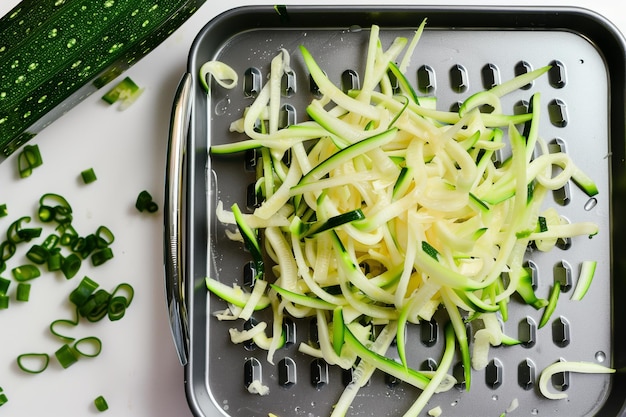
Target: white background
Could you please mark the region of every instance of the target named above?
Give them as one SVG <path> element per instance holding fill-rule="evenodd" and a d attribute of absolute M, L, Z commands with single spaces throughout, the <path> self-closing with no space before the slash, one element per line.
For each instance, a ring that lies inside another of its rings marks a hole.
<path fill-rule="evenodd" d="M 18 179 L 15 157 L 0 164 L 0 204 L 7 203 L 10 216 L 0 219 L 0 231 L 5 230 L 10 222 L 24 215 L 33 215 L 39 198 L 45 192 L 57 192 L 67 197 L 75 210 L 75 223 L 79 231 L 88 233 L 105 224 L 117 235 L 113 246 L 116 256 L 112 261 L 98 268 L 83 267 L 75 279 L 68 281 L 60 275 L 46 274 L 33 283 L 30 302 L 20 304 L 12 299 L 9 310 L 0 311 L 0 384 L 10 401 L 0 409 L 0 417 L 57 415 L 80 416 L 98 415 L 91 401 L 99 395 L 104 395 L 110 406 L 107 416 L 190 416 L 184 392 L 183 373 L 173 346 L 165 305 L 163 283 L 162 212 L 152 215 L 138 213 L 134 208 L 134 200 L 141 189 L 149 190 L 162 208 L 163 201 L 165 155 L 172 99 L 179 80 L 185 69 L 191 42 L 202 27 L 216 15 L 230 8 L 253 3 L 241 0 L 220 1 L 209 0 L 197 13 L 160 46 L 125 73 L 146 89 L 144 93 L 132 107 L 122 112 L 101 102 L 99 93 L 94 94 L 30 141 L 39 145 L 45 163 L 26 179 Z M 105 320 L 94 325 L 82 324 L 71 332 L 75 337 L 98 336 L 103 340 L 103 351 L 98 358 L 83 359 L 65 371 L 52 361 L 48 370 L 38 375 L 25 374 L 16 368 L 15 359 L 19 354 L 32 351 L 53 353 L 60 343 L 49 335 L 48 324 L 55 319 L 72 317 L 64 298 L 85 274 L 110 290 L 121 282 L 129 282 L 136 288 L 135 298 L 125 318 L 115 324 Z M 589 8 L 609 18 L 622 32 L 626 32 L 626 16 L 617 0 L 540 1 L 517 2 L 526 5 L 563 5 Z M 419 0 L 405 1 L 396 0 L 394 4 L 480 4 L 466 0 L 427 2 Z M 81 170 L 93 167 L 99 179 L 94 183 L 84 186 L 79 177 Z M 0 15 L 4 15 L 17 4 L 18 0 L 0 0 Z M 376 4 L 375 2 L 342 0 L 343 4 Z M 329 0 L 308 2 L 312 4 L 338 4 Z M 502 5 L 496 1 L 484 1 L 481 5 Z M 280 4 L 294 4 L 299 2 L 284 1 Z M 7 277 L 11 274 L 7 271 L 0 275 Z"/>

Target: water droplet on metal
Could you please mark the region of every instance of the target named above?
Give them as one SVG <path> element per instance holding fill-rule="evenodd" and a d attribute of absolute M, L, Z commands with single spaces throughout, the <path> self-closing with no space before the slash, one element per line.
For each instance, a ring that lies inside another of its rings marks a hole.
<path fill-rule="evenodd" d="M 539 410 L 535 408 L 534 407 L 531 411 L 531 415 L 537 415 L 539 414 Z"/>
<path fill-rule="evenodd" d="M 493 401 L 497 401 L 498 399 L 498 395 L 492 395 L 492 399 Z"/>
<path fill-rule="evenodd" d="M 357 33 L 362 31 L 362 27 L 358 25 L 353 25 L 348 28 L 348 32 Z"/>
<path fill-rule="evenodd" d="M 592 197 L 586 202 L 584 206 L 584 210 L 589 211 L 591 210 L 596 206 L 598 202 L 596 198 L 594 197 Z"/>
<path fill-rule="evenodd" d="M 216 115 L 220 116 L 225 114 L 228 110 L 231 101 L 229 97 L 227 96 L 217 102 L 214 110 Z"/>
<path fill-rule="evenodd" d="M 606 356 L 605 352 L 601 351 L 597 351 L 599 352 L 596 352 L 595 357 L 596 361 L 601 363 L 605 361 L 606 360 Z"/>

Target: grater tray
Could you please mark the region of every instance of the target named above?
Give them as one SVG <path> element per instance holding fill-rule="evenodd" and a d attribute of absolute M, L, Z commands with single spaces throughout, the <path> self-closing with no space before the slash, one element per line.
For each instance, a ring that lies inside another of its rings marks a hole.
<path fill-rule="evenodd" d="M 304 416 L 327 416 L 351 375 L 297 352 L 298 343 L 316 339 L 311 320 L 293 319 L 287 328 L 291 343 L 277 352 L 274 365 L 266 361 L 266 352 L 248 345 L 232 345 L 227 331 L 232 326 L 243 328 L 241 322 L 220 322 L 210 314 L 225 307 L 223 301 L 207 294 L 203 278 L 209 274 L 223 282 L 243 284 L 249 257 L 240 244 L 226 239 L 224 227 L 212 215 L 218 198 L 228 207 L 234 202 L 246 206 L 248 185 L 256 178 L 245 156 L 210 158 L 207 151 L 211 144 L 242 140 L 240 135 L 228 132 L 230 123 L 240 117 L 259 84 L 265 82 L 270 61 L 282 47 L 289 51 L 295 75 L 290 91 L 285 90 L 285 118 L 298 122 L 306 119 L 305 105 L 313 98 L 309 78 L 296 48 L 304 43 L 334 83 L 359 83 L 371 24 L 380 25 L 383 45 L 400 35 L 410 37 L 423 17 L 429 20 L 407 72 L 420 96 L 436 95 L 438 109 L 449 110 L 471 94 L 526 71 L 553 63 L 551 72 L 503 99 L 503 112 L 524 109 L 534 91 L 542 93 L 541 137 L 570 154 L 575 162 L 597 182 L 600 193 L 592 201 L 571 183 L 547 200 L 570 221 L 595 221 L 602 232 L 592 239 L 573 238 L 548 253 L 528 252 L 529 265 L 535 274 L 538 295 L 545 298 L 556 279 L 570 291 L 563 294 L 548 326 L 536 329 L 541 313 L 513 299 L 508 320 L 503 325 L 505 332 L 524 341 L 520 346 L 492 348 L 487 369 L 473 372 L 471 391 L 464 391 L 458 357 L 454 371 L 461 384 L 432 398 L 426 410 L 440 405 L 444 416 L 500 416 L 516 399 L 520 406 L 506 415 L 533 416 L 626 416 L 624 374 L 604 375 L 557 374 L 550 389 L 567 391 L 568 400 L 545 400 L 535 386 L 541 370 L 557 360 L 590 361 L 622 369 L 626 356 L 624 313 L 626 289 L 620 239 L 626 228 L 620 220 L 624 202 L 624 132 L 625 56 L 623 38 L 607 20 L 589 11 L 575 8 L 524 7 L 510 8 L 403 7 L 389 6 L 374 9 L 363 7 L 252 6 L 234 9 L 215 18 L 201 30 L 191 48 L 187 67 L 193 82 L 190 130 L 187 145 L 184 230 L 184 305 L 188 314 L 189 341 L 185 380 L 190 409 L 197 416 Z M 420 392 L 377 371 L 355 400 L 350 416 L 401 416 Z M 413 368 L 426 369 L 435 365 L 443 350 L 443 328 L 435 317 L 433 321 L 410 327 L 407 341 Z M 208 60 L 220 60 L 234 68 L 241 77 L 238 89 L 214 88 L 209 98 L 196 79 L 200 66 Z M 594 283 L 582 302 L 569 301 L 581 261 L 588 259 L 599 261 Z M 248 394 L 245 384 L 257 378 L 271 389 L 268 396 Z M 468 325 L 470 341 L 475 329 Z"/>

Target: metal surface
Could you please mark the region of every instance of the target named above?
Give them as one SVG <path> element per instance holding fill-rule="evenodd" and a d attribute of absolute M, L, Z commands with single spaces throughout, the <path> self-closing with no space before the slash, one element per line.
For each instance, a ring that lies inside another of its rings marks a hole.
<path fill-rule="evenodd" d="M 529 260 L 537 272 L 537 292 L 545 297 L 552 281 L 574 279 L 580 261 L 593 258 L 599 262 L 594 285 L 582 303 L 570 302 L 565 292 L 550 326 L 529 331 L 542 313 L 513 300 L 508 321 L 502 324 L 508 334 L 528 339 L 523 346 L 493 348 L 488 369 L 473 372 L 474 381 L 470 393 L 459 387 L 435 397 L 431 406 L 441 406 L 446 416 L 476 416 L 501 415 L 514 399 L 519 401 L 518 415 L 607 416 L 624 415 L 624 375 L 562 375 L 552 383 L 569 394 L 568 401 L 551 401 L 540 396 L 533 384 L 542 368 L 558 360 L 597 360 L 620 369 L 626 363 L 625 324 L 615 318 L 625 315 L 626 303 L 618 302 L 626 293 L 626 287 L 619 279 L 625 271 L 623 259 L 614 255 L 626 228 L 619 215 L 624 209 L 624 131 L 625 54 L 623 39 L 607 20 L 588 11 L 570 8 L 402 7 L 293 7 L 278 11 L 271 7 L 250 7 L 232 10 L 211 21 L 198 35 L 191 48 L 188 69 L 195 79 L 188 162 L 185 272 L 186 305 L 189 312 L 190 348 L 186 374 L 187 395 L 192 412 L 199 416 L 267 416 L 269 411 L 281 416 L 327 416 L 344 387 L 340 369 L 330 368 L 324 384 L 315 383 L 325 366 L 297 352 L 297 344 L 311 340 L 309 320 L 294 320 L 295 342 L 279 352 L 274 365 L 266 362 L 264 352 L 230 344 L 227 328 L 237 324 L 219 322 L 209 314 L 224 307 L 223 302 L 208 295 L 203 280 L 207 274 L 228 283 L 241 282 L 248 256 L 238 243 L 229 241 L 213 213 L 217 201 L 246 203 L 246 188 L 254 179 L 254 172 L 246 171 L 243 158 L 208 158 L 209 145 L 242 139 L 227 128 L 252 101 L 245 90 L 215 90 L 209 98 L 200 90 L 196 73 L 206 60 L 222 60 L 243 74 L 252 67 L 266 78 L 271 58 L 283 47 L 292 54 L 292 67 L 296 73 L 296 93 L 284 100 L 291 105 L 296 122 L 306 119 L 304 107 L 311 99 L 308 77 L 296 50 L 299 44 L 305 44 L 331 79 L 339 83 L 345 69 L 361 75 L 369 25 L 380 25 L 383 44 L 398 35 L 409 36 L 423 17 L 429 20 L 409 70 L 421 95 L 437 95 L 439 108 L 447 110 L 495 80 L 507 80 L 522 71 L 552 63 L 558 70 L 503 99 L 506 112 L 524 106 L 534 92 L 541 92 L 544 109 L 540 135 L 554 147 L 561 146 L 579 166 L 597 180 L 601 194 L 592 203 L 573 185 L 554 194 L 551 204 L 570 221 L 597 221 L 602 232 L 591 240 L 576 239 L 547 254 L 529 253 Z M 402 415 L 419 392 L 377 373 L 355 401 L 352 416 Z M 408 335 L 413 367 L 420 368 L 439 358 L 442 350 L 441 325 L 425 324 L 413 327 Z M 245 374 L 256 373 L 271 390 L 267 397 L 252 395 L 245 390 Z M 281 384 L 281 375 L 288 371 L 295 374 L 295 384 Z M 423 334 L 434 336 L 425 342 Z"/>
<path fill-rule="evenodd" d="M 164 241 L 165 283 L 166 298 L 172 334 L 181 365 L 186 365 L 188 360 L 189 341 L 188 326 L 188 315 L 186 309 L 184 294 L 183 246 L 181 240 L 182 239 L 184 182 L 184 170 L 183 170 L 191 111 L 192 76 L 187 72 L 181 80 L 176 93 L 172 111 L 165 181 Z"/>

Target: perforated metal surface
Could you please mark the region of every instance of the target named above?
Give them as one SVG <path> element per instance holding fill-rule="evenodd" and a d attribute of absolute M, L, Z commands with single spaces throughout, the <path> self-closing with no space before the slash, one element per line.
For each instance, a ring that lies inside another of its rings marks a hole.
<path fill-rule="evenodd" d="M 624 354 L 615 331 L 623 326 L 613 317 L 622 308 L 613 304 L 613 297 L 624 289 L 614 284 L 618 265 L 613 257 L 616 224 L 611 218 L 615 196 L 621 192 L 614 179 L 624 169 L 615 156 L 623 154 L 623 127 L 615 126 L 615 106 L 623 110 L 623 88 L 619 96 L 613 92 L 623 84 L 623 66 L 607 60 L 603 47 L 613 35 L 607 23 L 580 11 L 541 9 L 383 9 L 379 11 L 291 8 L 287 19 L 263 8 L 249 8 L 218 18 L 200 33 L 190 55 L 189 69 L 193 74 L 206 59 L 223 60 L 244 76 L 238 90 L 215 89 L 210 99 L 198 90 L 194 104 L 189 170 L 188 300 L 191 313 L 191 358 L 187 371 L 190 406 L 197 415 L 258 416 L 326 416 L 351 377 L 350 373 L 297 352 L 299 342 L 316 343 L 316 327 L 313 319 L 291 319 L 284 325 L 288 344 L 277 352 L 274 365 L 267 362 L 265 352 L 252 344 L 232 345 L 227 332 L 230 327 L 247 328 L 253 323 L 218 322 L 210 313 L 225 307 L 223 302 L 207 295 L 202 282 L 206 273 L 224 282 L 250 286 L 253 266 L 241 245 L 226 238 L 224 228 L 212 215 L 217 200 L 254 208 L 260 201 L 249 186 L 255 180 L 255 153 L 207 159 L 208 145 L 242 139 L 227 128 L 253 100 L 268 76 L 270 61 L 282 47 L 291 53 L 293 73 L 283 79 L 282 126 L 306 120 L 305 105 L 318 94 L 296 50 L 304 43 L 330 78 L 344 89 L 359 87 L 370 23 L 380 24 L 383 44 L 388 45 L 395 36 L 412 36 L 413 24 L 426 17 L 430 20 L 407 73 L 420 95 L 438 97 L 437 109 L 454 110 L 469 95 L 551 62 L 553 69 L 546 75 L 503 99 L 503 111 L 513 113 L 527 112 L 531 95 L 541 92 L 542 117 L 540 134 L 550 145 L 551 151 L 564 151 L 598 182 L 600 194 L 591 200 L 572 183 L 554 193 L 548 202 L 570 221 L 595 221 L 602 231 L 592 239 L 585 237 L 562 240 L 549 254 L 528 248 L 527 260 L 538 295 L 545 297 L 556 280 L 563 288 L 559 304 L 548 326 L 536 328 L 542 313 L 513 297 L 507 322 L 501 321 L 506 333 L 523 341 L 520 346 L 492 348 L 487 369 L 473 372 L 471 391 L 464 390 L 462 367 L 458 359 L 452 371 L 460 384 L 449 392 L 436 395 L 427 408 L 441 406 L 445 416 L 500 416 L 516 398 L 520 405 L 511 415 L 560 415 L 565 416 L 618 415 L 623 407 L 620 391 L 621 377 L 566 374 L 554 376 L 551 389 L 567 391 L 569 400 L 553 401 L 542 398 L 535 387 L 541 369 L 556 361 L 593 361 L 611 366 L 619 364 Z M 419 391 L 378 371 L 355 401 L 351 416 L 401 415 L 415 399 Z M 438 313 L 432 321 L 410 326 L 407 336 L 409 366 L 419 369 L 435 369 L 443 349 L 443 313 Z M 583 302 L 569 301 L 582 260 L 598 260 L 595 282 Z M 255 379 L 271 388 L 268 397 L 249 394 L 245 387 Z M 593 19 L 597 27 L 589 34 L 575 25 Z M 467 327 L 470 340 L 477 329 L 472 322 Z M 269 320 L 269 316 L 259 313 L 252 320 Z M 569 26 L 562 27 L 563 16 L 569 16 Z M 395 345 L 388 352 L 395 356 Z"/>

